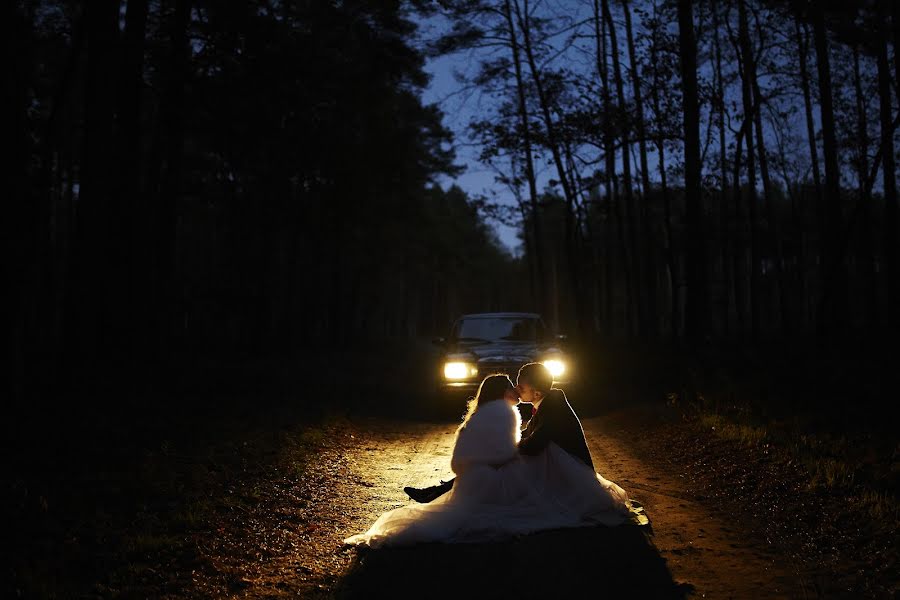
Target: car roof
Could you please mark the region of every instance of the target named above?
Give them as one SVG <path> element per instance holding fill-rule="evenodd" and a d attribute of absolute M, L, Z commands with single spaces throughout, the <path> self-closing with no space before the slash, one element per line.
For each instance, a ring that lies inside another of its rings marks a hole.
<path fill-rule="evenodd" d="M 505 318 L 509 317 L 532 318 L 541 318 L 540 314 L 531 312 L 486 312 L 484 313 L 473 313 L 461 315 L 458 319 L 477 318 Z"/>

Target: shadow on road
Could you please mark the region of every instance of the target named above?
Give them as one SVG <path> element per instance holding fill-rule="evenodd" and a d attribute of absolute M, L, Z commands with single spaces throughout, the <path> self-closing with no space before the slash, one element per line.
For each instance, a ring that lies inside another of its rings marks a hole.
<path fill-rule="evenodd" d="M 613 597 L 619 594 L 637 598 L 685 598 L 692 590 L 691 586 L 674 582 L 664 560 L 650 542 L 645 528 L 630 525 L 612 528 L 603 527 L 560 530 L 539 533 L 506 542 L 487 544 L 424 544 L 406 548 L 371 550 L 361 549 L 347 573 L 337 584 L 335 598 L 401 597 L 418 598 L 454 597 L 459 598 L 528 598 Z"/>

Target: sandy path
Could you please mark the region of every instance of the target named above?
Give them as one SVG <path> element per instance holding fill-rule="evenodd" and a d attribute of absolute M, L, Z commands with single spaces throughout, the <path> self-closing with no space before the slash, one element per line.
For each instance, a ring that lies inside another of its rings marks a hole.
<path fill-rule="evenodd" d="M 583 424 L 596 468 L 605 476 L 623 486 L 631 496 L 642 503 L 652 524 L 653 542 L 677 581 L 692 584 L 697 597 L 720 598 L 807 598 L 802 580 L 784 560 L 753 539 L 752 532 L 742 531 L 729 521 L 728 515 L 718 513 L 695 498 L 682 479 L 667 472 L 661 467 L 638 460 L 628 449 L 627 443 L 605 429 L 603 417 L 583 420 Z"/>

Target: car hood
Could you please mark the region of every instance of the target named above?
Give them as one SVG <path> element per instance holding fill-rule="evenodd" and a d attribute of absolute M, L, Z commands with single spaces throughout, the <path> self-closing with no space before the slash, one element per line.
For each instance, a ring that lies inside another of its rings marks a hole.
<path fill-rule="evenodd" d="M 542 344 L 523 342 L 487 342 L 485 343 L 460 343 L 453 347 L 450 353 L 460 357 L 467 356 L 470 360 L 494 362 L 526 362 L 537 359 L 541 355 L 554 350 Z"/>

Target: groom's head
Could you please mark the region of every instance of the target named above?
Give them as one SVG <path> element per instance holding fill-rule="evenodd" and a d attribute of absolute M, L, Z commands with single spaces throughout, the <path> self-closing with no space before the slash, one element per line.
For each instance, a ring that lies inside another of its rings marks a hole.
<path fill-rule="evenodd" d="M 548 394 L 552 386 L 553 380 L 552 375 L 547 367 L 541 363 L 535 362 L 524 364 L 519 370 L 517 377 L 517 390 L 522 401 L 537 404 Z"/>

